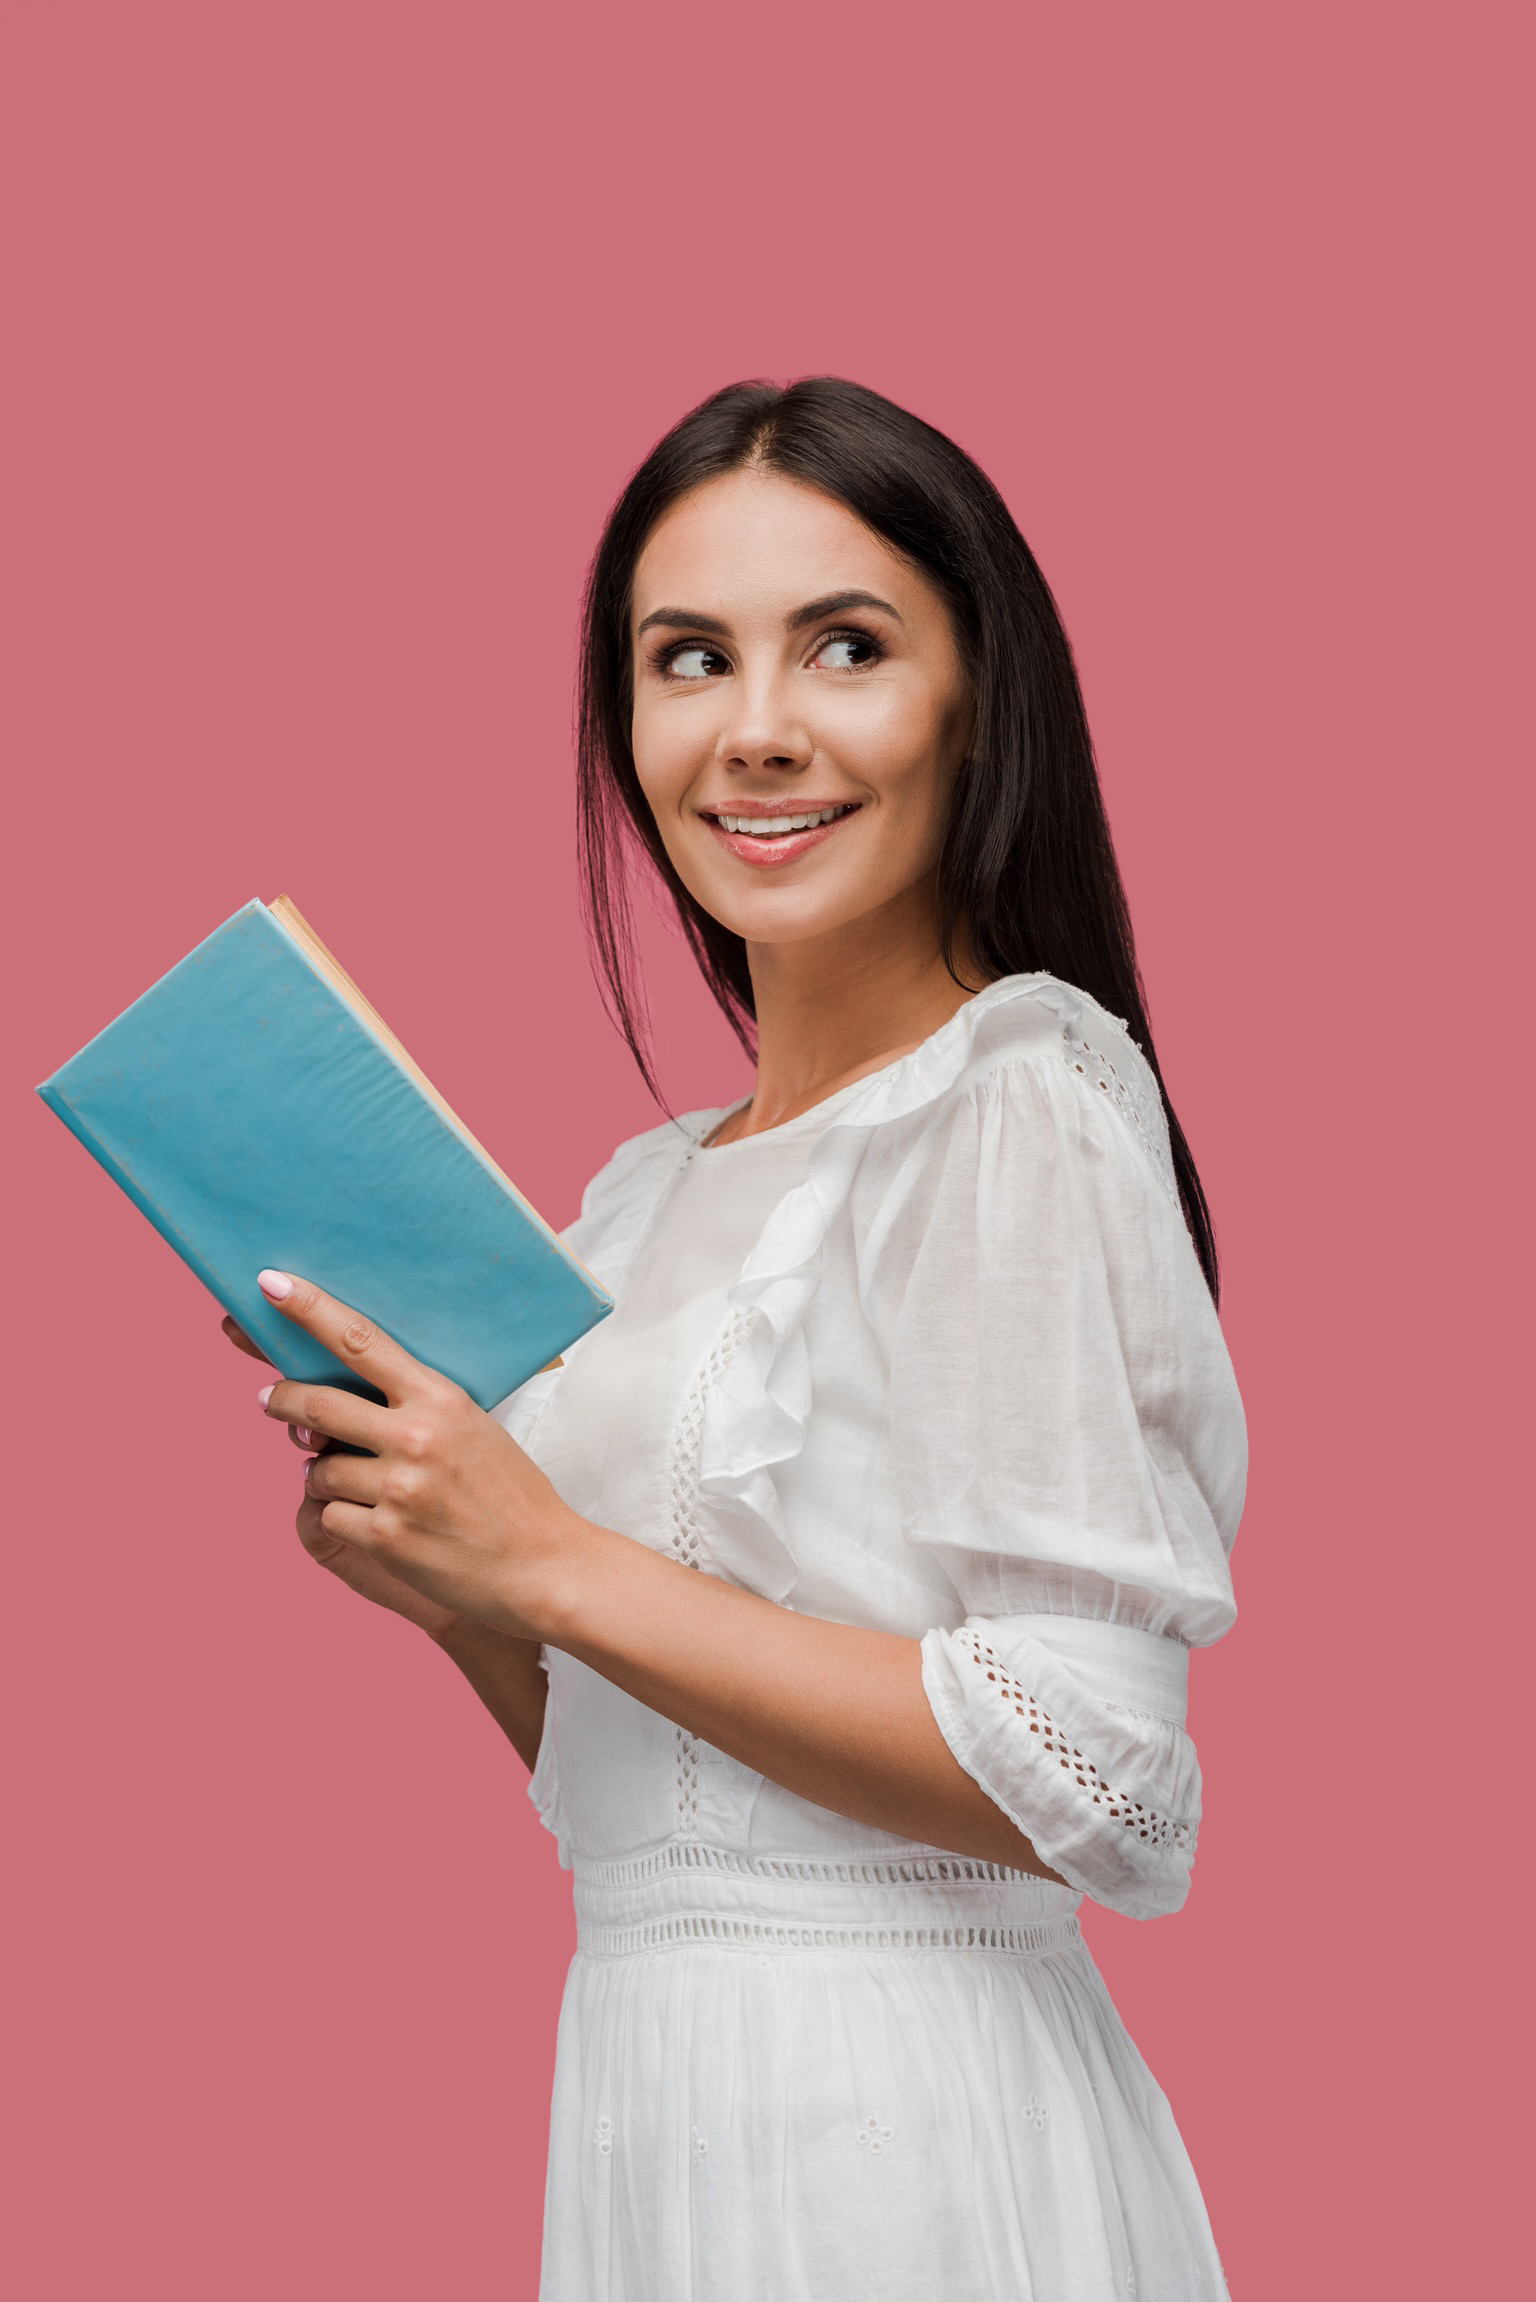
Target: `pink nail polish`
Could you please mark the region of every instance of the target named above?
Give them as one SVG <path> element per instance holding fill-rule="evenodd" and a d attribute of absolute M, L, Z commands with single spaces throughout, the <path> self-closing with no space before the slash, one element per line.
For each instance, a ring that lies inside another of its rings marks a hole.
<path fill-rule="evenodd" d="M 294 1282 L 288 1274 L 275 1270 L 262 1270 L 258 1275 L 258 1284 L 262 1291 L 270 1300 L 281 1302 L 292 1293 Z"/>
<path fill-rule="evenodd" d="M 313 1432 L 307 1427 L 301 1426 L 294 1426 L 294 1436 L 299 1445 L 303 1447 L 314 1447 L 316 1443 Z"/>
<path fill-rule="evenodd" d="M 266 1385 L 260 1388 L 257 1395 L 259 1403 L 264 1411 L 268 1408 L 270 1400 L 276 1387 L 275 1383 Z"/>

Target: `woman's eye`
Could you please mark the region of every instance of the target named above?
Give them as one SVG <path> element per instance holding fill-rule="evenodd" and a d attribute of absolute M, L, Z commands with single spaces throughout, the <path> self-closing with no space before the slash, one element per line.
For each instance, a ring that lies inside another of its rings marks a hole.
<path fill-rule="evenodd" d="M 812 660 L 817 668 L 836 670 L 858 670 L 879 659 L 881 651 L 875 641 L 861 633 L 847 632 L 832 635 L 823 641 Z"/>
<path fill-rule="evenodd" d="M 672 651 L 665 660 L 665 670 L 669 676 L 687 680 L 699 680 L 708 678 L 724 667 L 724 659 L 719 652 L 700 643 L 692 643 Z"/>

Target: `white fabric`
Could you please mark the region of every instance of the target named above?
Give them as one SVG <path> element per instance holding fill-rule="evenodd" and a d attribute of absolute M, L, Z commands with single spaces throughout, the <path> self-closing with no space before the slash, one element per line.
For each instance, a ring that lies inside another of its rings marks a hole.
<path fill-rule="evenodd" d="M 1120 1026 L 1053 978 L 994 984 L 913 1054 L 770 1134 L 704 1149 L 718 1113 L 698 1113 L 626 1144 L 590 1188 L 571 1241 L 616 1297 L 615 1313 L 502 1411 L 573 1508 L 654 1548 L 802 1611 L 920 1638 L 927 1697 L 954 1753 L 1070 1886 L 919 1847 L 808 1805 L 647 1710 L 568 1657 L 549 1652 L 550 1709 L 531 1792 L 575 1874 L 579 1941 L 561 2021 L 546 2228 L 545 2302 L 1021 2302 L 1180 2302 L 1225 2291 L 1197 2189 L 1163 2099 L 1124 2035 L 1076 1929 L 1082 1891 L 1135 1916 L 1176 1909 L 1186 1891 L 1199 1815 L 1199 1767 L 1183 1726 L 1188 1648 L 1217 1639 L 1234 1617 L 1227 1567 L 1246 1471 L 1241 1410 L 1215 1315 L 1182 1222 L 1155 1082 Z"/>

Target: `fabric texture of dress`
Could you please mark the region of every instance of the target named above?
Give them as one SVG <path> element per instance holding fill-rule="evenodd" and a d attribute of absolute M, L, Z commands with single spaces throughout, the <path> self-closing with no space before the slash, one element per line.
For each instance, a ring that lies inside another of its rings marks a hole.
<path fill-rule="evenodd" d="M 574 1874 L 579 1943 L 561 2015 L 545 2231 L 544 2302 L 1185 2302 L 1226 2293 L 1199 2192 L 1165 2100 L 1125 2034 L 1077 1929 L 1082 1895 L 1137 1917 L 1174 1911 L 1186 1894 L 1201 1806 L 1198 1761 L 1184 1728 L 1188 1649 L 1220 1638 L 1234 1617 L 1227 1565 L 1247 1468 L 1242 1413 L 1220 1329 L 1182 1218 L 1156 1082 L 1122 1027 L 1071 987 L 1039 975 L 996 982 L 911 1054 L 770 1133 L 706 1147 L 720 1112 L 695 1113 L 625 1144 L 590 1187 L 570 1241 L 616 1297 L 614 1314 L 500 1411 L 572 1508 L 669 1556 L 803 1612 L 920 1639 L 927 1696 L 953 1753 L 1069 1886 L 902 1840 L 810 1805 L 676 1727 L 567 1656 L 548 1651 L 549 1709 L 531 1794 Z"/>

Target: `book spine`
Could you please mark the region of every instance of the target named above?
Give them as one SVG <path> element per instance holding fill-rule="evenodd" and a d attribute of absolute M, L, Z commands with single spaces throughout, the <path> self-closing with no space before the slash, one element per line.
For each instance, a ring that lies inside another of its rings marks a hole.
<path fill-rule="evenodd" d="M 147 1219 L 227 1312 L 239 1322 L 243 1314 L 233 1293 L 156 1204 L 147 1195 L 129 1171 L 113 1156 L 78 1116 L 52 1078 L 39 1085 L 36 1092 Z"/>

